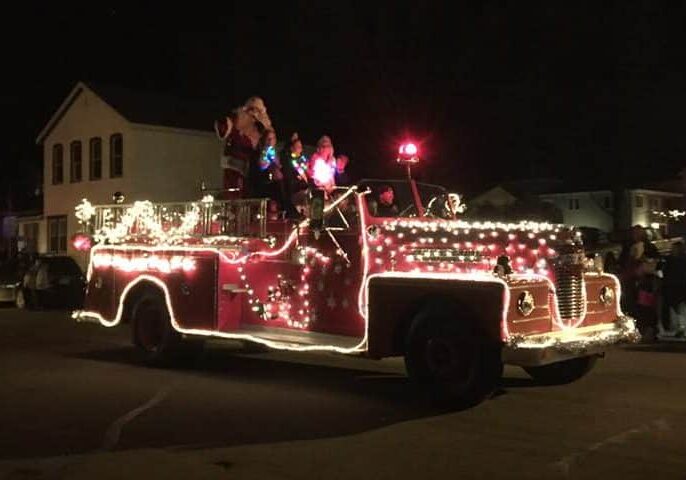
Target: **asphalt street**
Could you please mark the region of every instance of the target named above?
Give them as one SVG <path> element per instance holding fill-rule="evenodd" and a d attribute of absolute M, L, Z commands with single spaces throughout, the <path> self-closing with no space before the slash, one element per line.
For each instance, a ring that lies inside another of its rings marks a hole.
<path fill-rule="evenodd" d="M 686 343 L 636 345 L 614 350 L 601 360 L 588 376 L 572 385 L 538 386 L 519 368 L 506 368 L 502 389 L 495 397 L 470 410 L 448 412 L 414 389 L 406 380 L 401 359 L 375 361 L 332 354 L 252 353 L 239 344 L 212 344 L 197 362 L 182 369 L 169 370 L 146 367 L 134 360 L 127 328 L 109 329 L 95 325 L 74 323 L 67 312 L 24 311 L 0 308 L 0 461 L 37 461 L 50 457 L 159 449 L 169 452 L 207 452 L 229 447 L 246 448 L 256 457 L 260 445 L 310 441 L 364 442 L 354 435 L 366 435 L 371 470 L 406 450 L 428 462 L 435 458 L 450 459 L 476 475 L 476 470 L 508 478 L 518 469 L 581 478 L 620 472 L 653 475 L 657 478 L 686 478 Z M 448 464 L 430 463 L 453 473 Z M 398 432 L 383 436 L 377 432 Z"/>

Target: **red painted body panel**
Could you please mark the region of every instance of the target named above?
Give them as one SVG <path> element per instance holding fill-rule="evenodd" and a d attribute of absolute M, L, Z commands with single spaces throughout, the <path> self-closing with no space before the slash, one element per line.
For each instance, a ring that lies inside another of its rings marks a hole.
<path fill-rule="evenodd" d="M 315 232 L 303 224 L 296 233 L 291 221 L 267 221 L 267 238 L 223 238 L 224 247 L 203 247 L 202 239 L 194 238 L 194 244 L 183 247 L 167 248 L 127 246 L 97 247 L 96 254 L 121 256 L 120 265 L 94 265 L 89 281 L 85 308 L 111 321 L 116 317 L 120 297 L 128 285 L 143 273 L 162 281 L 179 328 L 242 334 L 263 327 L 350 337 L 361 340 L 365 336 L 369 320 L 370 348 L 382 356 L 394 351 L 398 327 L 406 321 L 411 301 L 420 301 L 427 292 L 455 295 L 479 317 L 487 318 L 484 328 L 491 338 L 502 338 L 502 334 L 527 335 L 555 332 L 566 327 L 557 314 L 548 260 L 557 254 L 550 244 L 555 234 L 523 229 L 510 231 L 502 227 L 465 228 L 457 223 L 418 218 L 398 219 L 376 218 L 369 216 L 364 195 L 357 196 L 357 210 L 346 221 L 329 211 L 323 223 L 332 229 Z M 589 312 L 579 327 L 613 322 L 617 317 L 617 305 L 604 306 L 598 299 L 602 286 L 616 286 L 612 277 L 605 275 L 586 275 L 585 281 Z M 177 268 L 163 274 L 159 266 L 136 263 L 152 255 L 158 257 L 169 265 L 180 258 L 192 260 L 193 268 Z M 516 274 L 501 280 L 490 274 L 499 255 L 510 255 Z M 525 290 L 533 293 L 536 309 L 525 317 L 517 309 L 518 296 Z M 364 282 L 390 274 L 404 279 L 383 283 L 369 300 Z M 509 305 L 502 305 L 508 293 Z M 399 291 L 388 291 L 389 284 Z"/>
<path fill-rule="evenodd" d="M 104 317 L 108 319 L 112 319 L 116 316 L 119 298 L 115 288 L 115 271 L 111 268 L 106 269 L 100 269 L 93 272 L 88 281 L 84 303 L 84 308 L 89 311 L 97 312 Z"/>
<path fill-rule="evenodd" d="M 313 263 L 308 278 L 311 292 L 310 299 L 314 314 L 313 331 L 324 333 L 357 337 L 363 337 L 365 332 L 365 319 L 359 314 L 358 303 L 358 296 L 362 279 L 361 265 L 362 261 L 359 232 L 359 226 L 343 232 L 333 232 L 333 239 L 327 235 L 323 235 L 317 240 L 310 233 L 306 239 L 307 245 L 320 251 L 333 260 L 326 264 Z M 338 246 L 346 253 L 347 258 L 336 254 Z"/>
<path fill-rule="evenodd" d="M 552 313 L 554 308 L 548 283 L 543 281 L 526 281 L 510 282 L 510 303 L 508 309 L 508 331 L 512 334 L 535 334 L 549 332 L 558 328 L 554 325 Z M 535 308 L 531 314 L 527 316 L 523 316 L 518 310 L 518 301 L 519 297 L 524 291 L 528 291 L 533 295 Z"/>
<path fill-rule="evenodd" d="M 220 258 L 218 262 L 217 285 L 217 330 L 223 332 L 235 332 L 240 328 L 241 320 L 244 314 L 245 295 L 239 291 L 243 288 L 243 283 L 240 278 L 240 274 L 237 265 L 228 263 Z"/>
<path fill-rule="evenodd" d="M 157 250 L 153 254 L 147 248 L 119 248 L 115 246 L 97 250 L 97 255 L 115 257 L 125 262 L 152 256 L 168 260 L 175 256 L 192 259 L 194 266 L 192 271 L 175 270 L 165 273 L 154 269 L 140 268 L 129 270 L 108 265 L 93 265 L 89 283 L 89 291 L 86 297 L 86 309 L 97 312 L 107 319 L 115 319 L 120 299 L 126 287 L 143 274 L 160 279 L 166 286 L 175 317 L 182 328 L 208 329 L 215 328 L 216 313 L 215 306 L 217 255 L 210 251 L 186 251 L 186 252 Z M 102 281 L 102 289 L 95 288 Z"/>
<path fill-rule="evenodd" d="M 617 304 L 619 300 L 618 296 L 620 292 L 616 292 L 615 301 L 609 305 L 604 305 L 600 300 L 600 292 L 603 287 L 610 287 L 616 290 L 617 286 L 611 276 L 605 275 L 599 275 L 597 276 L 586 276 L 586 288 L 587 304 L 588 308 L 586 318 L 583 325 L 588 326 L 613 322 L 617 316 Z"/>

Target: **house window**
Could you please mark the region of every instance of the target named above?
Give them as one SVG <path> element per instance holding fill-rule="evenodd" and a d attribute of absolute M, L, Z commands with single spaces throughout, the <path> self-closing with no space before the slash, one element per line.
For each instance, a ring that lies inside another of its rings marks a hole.
<path fill-rule="evenodd" d="M 577 199 L 569 199 L 569 201 L 568 206 L 569 210 L 578 210 L 579 208 L 579 200 Z"/>
<path fill-rule="evenodd" d="M 644 206 L 644 199 L 642 195 L 636 195 L 635 200 L 635 204 L 636 208 L 643 208 Z"/>
<path fill-rule="evenodd" d="M 80 182 L 82 179 L 82 147 L 80 141 L 73 141 L 70 145 L 70 182 L 73 183 Z"/>
<path fill-rule="evenodd" d="M 39 223 L 35 222 L 24 224 L 23 229 L 23 236 L 25 241 L 25 245 L 26 251 L 33 253 L 37 252 L 39 231 Z"/>
<path fill-rule="evenodd" d="M 113 178 L 123 176 L 123 141 L 122 134 L 113 134 L 110 138 L 110 177 Z"/>
<path fill-rule="evenodd" d="M 605 196 L 604 199 L 603 204 L 605 209 L 611 209 L 612 207 L 611 201 L 611 197 L 609 196 Z"/>
<path fill-rule="evenodd" d="M 52 184 L 56 185 L 63 183 L 63 148 L 62 144 L 56 144 L 53 146 L 52 157 Z"/>
<path fill-rule="evenodd" d="M 95 137 L 90 139 L 89 146 L 89 180 L 100 180 L 102 177 L 102 141 L 100 137 Z"/>
<path fill-rule="evenodd" d="M 67 216 L 60 216 L 58 217 L 48 217 L 48 242 L 49 240 L 48 248 L 51 253 L 62 253 L 67 251 Z"/>

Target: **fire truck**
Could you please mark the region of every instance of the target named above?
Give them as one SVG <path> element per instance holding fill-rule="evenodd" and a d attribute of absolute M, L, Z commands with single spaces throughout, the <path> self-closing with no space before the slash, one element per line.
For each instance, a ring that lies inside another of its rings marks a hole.
<path fill-rule="evenodd" d="M 89 251 L 84 309 L 73 312 L 75 320 L 96 322 L 107 328 L 129 323 L 136 351 L 152 364 L 170 364 L 199 352 L 206 339 L 238 340 L 264 348 L 302 352 L 331 352 L 379 359 L 403 355 L 409 377 L 424 387 L 459 402 L 475 404 L 489 396 L 497 386 L 505 364 L 520 366 L 541 383 L 568 383 L 585 375 L 609 347 L 639 339 L 633 320 L 620 311 L 620 284 L 615 276 L 603 272 L 602 262 L 585 256 L 581 238 L 573 227 L 529 221 L 510 223 L 462 220 L 460 198 L 442 187 L 414 182 L 410 168 L 419 161 L 415 145 L 402 145 L 397 161 L 408 168 L 403 180 L 368 180 L 327 193 L 312 190 L 306 216 L 295 221 L 267 211 L 267 199 L 216 200 L 208 196 L 196 202 L 164 203 L 141 202 L 94 206 L 85 199 L 76 212 L 84 230 L 72 240 L 80 249 Z M 381 186 L 394 188 L 396 211 L 379 216 L 374 193 Z"/>

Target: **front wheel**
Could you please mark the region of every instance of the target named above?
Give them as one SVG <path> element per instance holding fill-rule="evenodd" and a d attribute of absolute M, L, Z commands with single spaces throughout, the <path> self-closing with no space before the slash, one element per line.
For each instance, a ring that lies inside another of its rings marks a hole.
<path fill-rule="evenodd" d="M 171 320 L 166 305 L 160 296 L 150 294 L 142 297 L 133 308 L 132 323 L 132 340 L 137 349 L 137 354 L 144 362 L 154 366 L 170 366 L 185 360 L 190 360 L 202 351 L 203 345 L 202 340 L 184 340 L 179 332 L 175 330 L 171 324 Z"/>
<path fill-rule="evenodd" d="M 571 383 L 583 377 L 591 371 L 597 360 L 597 356 L 587 356 L 541 366 L 529 367 L 522 367 L 536 382 L 547 385 L 559 385 Z"/>
<path fill-rule="evenodd" d="M 454 406 L 465 407 L 476 405 L 491 395 L 496 389 L 501 379 L 503 367 L 500 347 L 489 342 L 476 329 L 471 318 L 465 318 L 465 312 L 453 305 L 433 305 L 420 312 L 413 320 L 407 336 L 405 356 L 406 369 L 411 380 L 418 384 L 427 387 L 442 400 L 446 400 Z"/>

